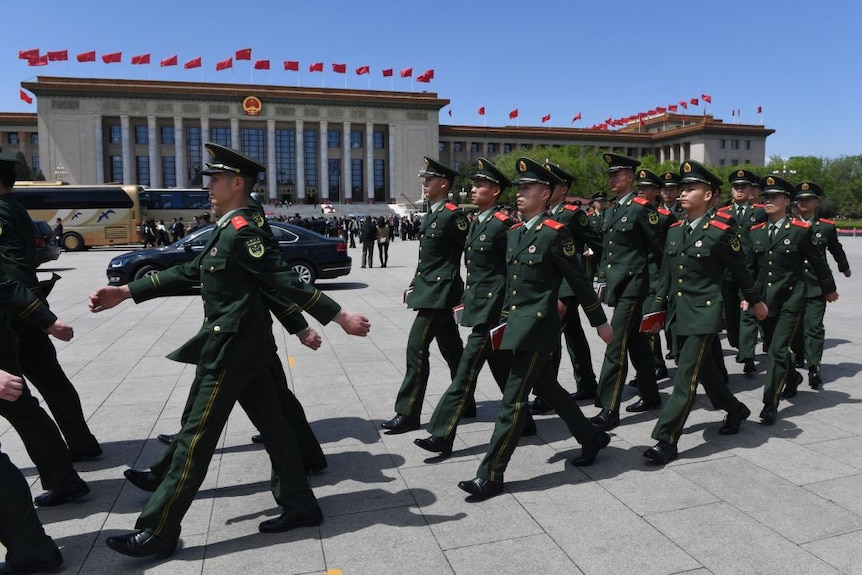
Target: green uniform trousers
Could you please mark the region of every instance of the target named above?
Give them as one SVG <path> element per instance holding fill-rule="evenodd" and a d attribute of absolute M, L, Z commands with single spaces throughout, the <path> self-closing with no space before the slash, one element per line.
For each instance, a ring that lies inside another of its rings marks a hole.
<path fill-rule="evenodd" d="M 418 417 L 421 411 L 430 371 L 429 361 L 430 342 L 436 338 L 439 349 L 450 370 L 450 379 L 455 379 L 463 350 L 463 345 L 451 309 L 418 309 L 408 339 L 406 353 L 406 372 L 397 396 L 395 407 L 396 413 L 407 416 Z"/>
<path fill-rule="evenodd" d="M 799 324 L 799 311 L 788 309 L 785 305 L 776 316 L 771 316 L 765 319 L 761 323 L 764 333 L 764 342 L 767 349 L 767 370 L 763 398 L 764 404 L 778 407 L 781 394 L 791 371 L 795 372 L 792 367 L 789 348 Z"/>
<path fill-rule="evenodd" d="M 182 519 L 204 479 L 219 438 L 235 403 L 239 402 L 251 421 L 266 438 L 265 446 L 271 461 L 273 473 L 271 489 L 276 500 L 286 513 L 300 513 L 316 505 L 315 498 L 308 484 L 293 431 L 284 418 L 278 400 L 274 383 L 266 366 L 253 366 L 249 368 L 224 368 L 218 371 L 198 367 L 192 388 L 196 390 L 188 416 L 170 447 L 172 457 L 169 469 L 137 520 L 135 528 L 146 530 L 167 541 L 175 541 L 180 535 Z"/>
<path fill-rule="evenodd" d="M 5 453 L 0 452 L 0 542 L 7 550 L 6 563 L 10 568 L 53 557 L 58 551 L 56 545 L 46 534 L 34 509 L 29 488 L 23 475 L 11 462 Z"/>
<path fill-rule="evenodd" d="M 717 334 L 679 336 L 678 346 L 680 353 L 678 366 L 674 380 L 674 386 L 670 397 L 663 407 L 652 433 L 654 439 L 676 445 L 694 403 L 698 382 L 702 384 L 712 404 L 716 408 L 731 412 L 737 409 L 740 403 L 729 390 L 722 374 L 715 362 L 715 343 L 718 339 Z"/>
<path fill-rule="evenodd" d="M 628 357 L 630 357 L 637 373 L 638 391 L 642 399 L 651 403 L 657 403 L 661 401 L 656 382 L 653 354 L 647 335 L 639 332 L 642 314 L 643 299 L 637 297 L 623 296 L 614 309 L 611 321 L 613 332 L 613 338 L 606 350 L 599 383 L 599 397 L 602 408 L 614 412 L 619 412 L 622 394 L 628 371 Z"/>
<path fill-rule="evenodd" d="M 793 345 L 794 354 L 798 357 L 805 356 L 809 367 L 819 368 L 821 364 L 825 340 L 825 333 L 824 320 L 827 302 L 821 295 L 813 298 L 806 298 L 805 306 L 801 316 L 800 325 L 795 334 Z"/>
<path fill-rule="evenodd" d="M 591 392 L 595 393 L 598 386 L 596 375 L 593 369 L 591 351 L 580 319 L 578 299 L 574 297 L 562 298 L 566 306 L 566 313 L 562 319 L 561 329 L 565 339 L 567 351 L 573 366 L 577 391 Z M 557 365 L 557 374 L 562 354 L 555 354 Z"/>
<path fill-rule="evenodd" d="M 582 444 L 592 441 L 600 432 L 595 429 L 585 417 L 577 404 L 559 384 L 553 371 L 553 352 L 539 351 L 517 351 L 513 352 L 512 367 L 504 389 L 502 407 L 497 417 L 487 453 L 480 464 L 477 474 L 480 478 L 496 481 L 502 481 L 505 470 L 521 436 L 529 413 L 527 399 L 531 389 L 561 417 L 576 440 Z"/>
<path fill-rule="evenodd" d="M 739 334 L 739 344 L 737 357 L 741 360 L 750 359 L 754 359 L 756 352 L 756 347 L 758 338 L 759 324 L 750 309 L 741 313 L 738 332 Z"/>
<path fill-rule="evenodd" d="M 725 322 L 725 329 L 728 344 L 732 347 L 741 350 L 740 330 L 741 328 L 741 316 L 739 290 L 735 283 L 726 281 L 722 285 L 723 306 Z"/>

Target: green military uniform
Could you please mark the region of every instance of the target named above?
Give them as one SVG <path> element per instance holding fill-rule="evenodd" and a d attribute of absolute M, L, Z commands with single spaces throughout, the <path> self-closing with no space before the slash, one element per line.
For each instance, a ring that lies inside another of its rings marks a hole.
<path fill-rule="evenodd" d="M 602 249 L 604 245 L 602 237 L 602 227 L 604 208 L 597 211 L 593 205 L 587 212 L 589 224 L 595 237 L 599 238 Z M 596 274 L 599 261 L 601 255 L 601 251 L 597 252 L 593 251 L 592 255 L 583 255 L 582 260 L 585 272 L 590 278 L 594 278 Z M 606 192 L 597 192 L 590 197 L 593 202 L 598 201 L 604 203 L 606 199 Z"/>
<path fill-rule="evenodd" d="M 774 422 L 780 395 L 785 386 L 794 392 L 802 378 L 791 366 L 789 350 L 806 297 L 804 278 L 804 260 L 808 259 L 824 293 L 829 294 L 836 291 L 834 280 L 809 225 L 803 222 L 792 221 L 786 216 L 775 224 L 765 222 L 753 226 L 749 233 L 750 246 L 749 265 L 756 278 L 763 297 L 769 309 L 769 316 L 762 322 L 768 359 L 767 376 L 763 397 L 764 409 L 761 416 L 767 424 Z M 794 185 L 778 176 L 767 176 L 760 181 L 764 194 L 773 193 L 787 194 L 792 200 L 795 193 Z"/>
<path fill-rule="evenodd" d="M 674 322 L 666 322 L 664 330 L 665 332 L 666 345 L 668 352 L 664 359 L 674 359 L 678 354 L 676 347 L 676 340 L 674 336 Z M 680 180 L 681 179 L 678 173 L 673 171 L 668 171 L 659 175 L 665 189 L 672 188 L 678 188 Z M 680 220 L 685 218 L 685 210 L 682 206 L 678 197 L 671 206 L 662 201 L 661 207 L 672 213 L 676 220 Z"/>
<path fill-rule="evenodd" d="M 604 428 L 613 428 L 617 423 L 622 391 L 628 369 L 627 355 L 630 356 L 638 375 L 638 390 L 642 401 L 656 407 L 661 401 L 656 384 L 653 357 L 648 338 L 638 330 L 643 304 L 649 293 L 649 258 L 661 262 L 662 250 L 656 231 L 659 223 L 658 214 L 647 201 L 630 193 L 613 201 L 605 211 L 602 225 L 605 248 L 598 272 L 598 280 L 606 282 L 605 303 L 615 308 L 612 317 L 613 339 L 607 347 L 599 382 L 599 402 L 603 411 L 593 419 L 593 423 Z M 613 154 L 605 154 L 604 159 L 608 165 L 608 170 L 633 169 L 640 163 L 636 160 Z"/>
<path fill-rule="evenodd" d="M 694 402 L 698 382 L 702 383 L 714 406 L 731 414 L 744 407 L 729 390 L 716 362 L 712 349 L 722 327 L 721 282 L 726 270 L 731 273 L 747 299 L 752 305 L 761 301 L 753 279 L 747 270 L 739 239 L 731 225 L 705 214 L 694 221 L 683 220 L 674 224 L 668 233 L 659 283 L 653 300 L 645 306 L 645 314 L 673 308 L 679 359 L 672 395 L 663 408 L 652 433 L 654 439 L 676 446 Z M 688 161 L 681 165 L 681 182 L 703 182 L 717 189 L 721 182 L 698 162 Z"/>
<path fill-rule="evenodd" d="M 455 378 L 463 349 L 462 341 L 451 310 L 461 301 L 464 285 L 460 273 L 461 259 L 469 223 L 464 213 L 455 205 L 441 200 L 432 205 L 419 227 L 419 258 L 411 286 L 413 290 L 406 305 L 418 311 L 408 338 L 406 353 L 406 371 L 395 402 L 395 411 L 399 415 L 419 420 L 429 375 L 429 346 L 436 337 L 440 351 L 450 370 L 450 378 Z M 426 157 L 425 166 L 419 176 L 444 177 L 453 181 L 455 172 Z"/>
<path fill-rule="evenodd" d="M 605 435 L 591 426 L 576 403 L 558 383 L 552 358 L 560 349 L 560 322 L 557 310 L 560 286 L 564 278 L 568 281 L 592 325 L 598 326 L 606 323 L 606 317 L 589 281 L 578 262 L 578 251 L 570 232 L 564 225 L 540 215 L 526 224 L 518 223 L 509 230 L 507 241 L 507 279 L 504 312 L 508 319 L 500 348 L 513 351 L 512 368 L 506 383 L 501 411 L 497 418 L 487 452 L 479 466 L 477 477 L 485 480 L 502 482 L 504 472 L 520 437 L 527 418 L 527 397 L 532 388 L 564 421 L 576 440 L 583 445 L 606 439 Z M 559 182 L 554 175 L 532 160 L 522 158 L 515 162 L 520 176 L 518 182 L 541 183 L 552 188 Z"/>
<path fill-rule="evenodd" d="M 801 329 L 797 329 L 793 349 L 797 358 L 803 357 L 807 358 L 809 369 L 809 383 L 816 389 L 821 383 L 820 370 L 825 338 L 825 328 L 823 323 L 826 307 L 823 289 L 811 263 L 807 259 L 804 261 L 806 293 Z M 839 271 L 846 274 L 850 269 L 849 262 L 838 237 L 836 225 L 833 220 L 822 218 L 817 213 L 808 223 L 811 227 L 814 240 L 825 260 L 827 248 L 836 262 Z M 822 189 L 817 183 L 805 181 L 796 185 L 796 200 L 805 197 L 822 197 Z"/>

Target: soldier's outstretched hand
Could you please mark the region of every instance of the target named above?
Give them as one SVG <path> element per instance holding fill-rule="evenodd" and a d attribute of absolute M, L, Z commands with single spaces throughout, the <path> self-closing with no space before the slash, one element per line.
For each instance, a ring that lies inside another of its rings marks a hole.
<path fill-rule="evenodd" d="M 91 294 L 89 300 L 89 308 L 91 312 L 96 313 L 114 307 L 131 296 L 127 286 L 105 286 L 100 288 Z"/>
<path fill-rule="evenodd" d="M 357 313 L 341 311 L 333 320 L 340 325 L 347 334 L 364 337 L 370 332 L 370 321 L 362 315 Z"/>
<path fill-rule="evenodd" d="M 837 291 L 829 294 L 824 294 L 824 299 L 828 302 L 833 302 L 837 301 L 839 296 L 838 295 Z"/>
<path fill-rule="evenodd" d="M 610 324 L 605 323 L 602 325 L 597 327 L 597 332 L 600 338 L 607 344 L 611 342 L 613 338 L 613 330 Z"/>
<path fill-rule="evenodd" d="M 58 320 L 46 330 L 49 334 L 62 341 L 70 341 L 74 335 L 73 328 L 67 324 L 59 320 Z"/>
<path fill-rule="evenodd" d="M 313 329 L 310 328 L 297 335 L 302 345 L 308 347 L 313 350 L 317 350 L 321 346 L 322 340 L 320 335 Z"/>

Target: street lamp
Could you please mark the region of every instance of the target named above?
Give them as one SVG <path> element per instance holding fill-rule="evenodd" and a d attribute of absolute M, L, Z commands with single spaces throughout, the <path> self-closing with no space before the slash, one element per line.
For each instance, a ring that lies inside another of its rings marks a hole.
<path fill-rule="evenodd" d="M 795 170 L 788 170 L 785 162 L 781 170 L 773 170 L 773 174 L 777 175 L 781 175 L 786 180 L 788 175 L 793 176 L 798 172 Z"/>

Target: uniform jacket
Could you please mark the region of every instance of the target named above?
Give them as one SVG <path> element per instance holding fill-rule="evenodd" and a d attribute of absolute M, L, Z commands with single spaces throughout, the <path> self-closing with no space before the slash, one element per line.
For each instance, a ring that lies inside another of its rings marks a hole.
<path fill-rule="evenodd" d="M 465 306 L 461 322 L 465 326 L 473 326 L 479 324 L 486 324 L 493 327 L 498 323 L 505 293 L 507 232 L 515 222 L 500 211 L 496 211 L 482 224 L 478 219 L 472 222 L 467 235 L 464 256 L 466 267 L 466 284 L 462 301 Z"/>
<path fill-rule="evenodd" d="M 605 248 L 598 271 L 598 278 L 606 280 L 606 303 L 614 307 L 622 296 L 627 296 L 644 298 L 648 295 L 649 281 L 648 261 L 651 253 L 655 262 L 661 262 L 663 254 L 656 230 L 659 223 L 658 212 L 645 200 L 632 195 L 624 204 L 617 207 L 617 202 L 613 202 L 604 212 L 602 227 Z"/>
<path fill-rule="evenodd" d="M 0 266 L 10 279 L 20 282 L 35 293 L 39 294 L 35 258 L 35 233 L 32 220 L 23 205 L 15 198 L 14 193 L 0 195 Z"/>
<path fill-rule="evenodd" d="M 583 263 L 583 253 L 588 246 L 594 252 L 592 257 L 596 260 L 600 259 L 602 248 L 601 233 L 596 231 L 592 225 L 585 211 L 576 206 L 564 203 L 559 210 L 549 214 L 550 219 L 564 224 L 570 231 L 574 240 L 578 255 L 578 260 Z M 574 296 L 574 291 L 564 278 L 560 291 L 560 298 Z"/>
<path fill-rule="evenodd" d="M 525 232 L 523 222 L 511 227 L 508 234 L 506 255 L 507 267 L 506 299 L 504 311 L 508 318 L 501 348 L 513 350 L 550 351 L 559 350 L 560 342 L 559 334 L 560 324 L 557 308 L 560 285 L 564 278 L 570 283 L 592 326 L 599 326 L 606 322 L 606 317 L 589 280 L 578 262 L 576 245 L 570 231 L 563 225 L 553 220 L 546 219 Z"/>
<path fill-rule="evenodd" d="M 660 246 L 665 246 L 667 236 L 670 228 L 677 222 L 677 218 L 674 213 L 662 207 L 657 207 L 656 209 L 658 216 L 659 222 L 656 227 L 657 239 Z M 661 265 L 663 260 L 663 256 L 656 260 L 654 255 L 651 251 L 649 263 L 650 283 L 649 294 L 656 294 L 659 279 L 659 274 Z"/>
<path fill-rule="evenodd" d="M 756 285 L 747 268 L 739 239 L 731 226 L 716 219 L 711 219 L 707 216 L 689 234 L 687 222 L 679 221 L 669 229 L 664 251 L 664 257 L 654 298 L 645 304 L 643 312 L 648 313 L 670 308 L 669 313 L 676 318 L 675 333 L 684 336 L 716 333 L 722 330 L 722 279 L 726 270 L 730 272 L 747 300 L 753 304 L 761 301 Z"/>
<path fill-rule="evenodd" d="M 468 229 L 468 221 L 463 212 L 451 203 L 446 203 L 426 215 L 418 229 L 419 245 L 419 257 L 415 274 L 411 283 L 414 289 L 408 304 L 415 309 L 448 309 L 458 304 L 461 300 L 464 285 L 460 273 L 461 258 Z"/>
<path fill-rule="evenodd" d="M 844 272 L 850 269 L 846 255 L 838 238 L 837 229 L 833 220 L 826 219 L 816 216 L 811 224 L 813 239 L 825 261 L 827 248 L 836 262 L 840 272 Z M 815 272 L 810 262 L 805 258 L 804 263 L 806 290 L 806 297 L 811 298 L 825 295 Z"/>
<path fill-rule="evenodd" d="M 807 259 L 824 293 L 833 293 L 836 288 L 831 272 L 812 232 L 811 228 L 807 223 L 786 219 L 773 238 L 769 238 L 767 221 L 752 227 L 749 233 L 750 249 L 748 265 L 757 282 L 762 297 L 769 308 L 770 317 L 778 314 L 783 307 L 793 310 L 801 310 L 805 299 L 804 266 Z"/>
<path fill-rule="evenodd" d="M 731 215 L 735 220 L 740 229 L 739 230 L 740 235 L 745 238 L 752 227 L 767 220 L 767 216 L 762 204 L 747 204 L 742 213 L 742 218 L 738 217 L 737 207 L 732 201 L 731 203 L 719 209 L 719 211 Z"/>
<path fill-rule="evenodd" d="M 253 222 L 253 211 L 239 209 L 232 218 L 216 228 L 202 253 L 192 262 L 171 268 L 130 283 L 129 288 L 135 301 L 139 302 L 185 289 L 199 282 L 204 306 L 204 321 L 198 333 L 184 345 L 170 354 L 169 358 L 180 362 L 196 364 L 206 368 L 243 367 L 259 357 L 268 357 L 276 351 L 268 305 L 263 296 L 264 290 L 286 302 L 294 303 L 323 323 L 331 321 L 341 310 L 337 304 L 314 287 L 297 280 L 296 275 L 281 258 L 280 252 L 269 244 L 271 236 Z"/>

